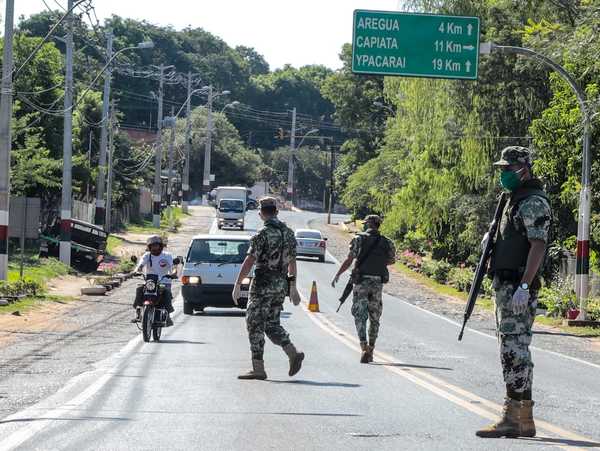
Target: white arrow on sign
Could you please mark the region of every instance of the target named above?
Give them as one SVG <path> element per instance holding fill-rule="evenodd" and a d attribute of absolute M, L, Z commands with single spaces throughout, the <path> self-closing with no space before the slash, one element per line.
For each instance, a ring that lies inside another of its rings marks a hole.
<path fill-rule="evenodd" d="M 471 51 L 475 49 L 476 48 L 472 45 L 464 45 L 462 46 L 463 50 L 467 50 Z"/>
<path fill-rule="evenodd" d="M 469 37 L 470 35 L 471 37 L 473 26 L 471 24 L 468 24 L 467 29 Z"/>
<path fill-rule="evenodd" d="M 466 64 L 466 72 L 468 72 L 469 74 L 471 67 L 471 63 L 470 61 L 466 61 L 465 66 Z"/>

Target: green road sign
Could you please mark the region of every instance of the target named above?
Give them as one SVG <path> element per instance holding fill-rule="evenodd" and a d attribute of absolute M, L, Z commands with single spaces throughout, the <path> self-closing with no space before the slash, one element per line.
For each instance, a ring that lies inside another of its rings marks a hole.
<path fill-rule="evenodd" d="M 422 77 L 462 79 L 477 79 L 478 71 L 480 22 L 478 17 L 470 17 L 361 10 L 355 10 L 354 17 L 352 71 L 358 74 L 392 75 Z"/>

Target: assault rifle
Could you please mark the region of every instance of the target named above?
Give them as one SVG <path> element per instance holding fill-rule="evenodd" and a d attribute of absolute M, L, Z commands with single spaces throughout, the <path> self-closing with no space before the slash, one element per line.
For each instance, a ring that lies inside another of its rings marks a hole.
<path fill-rule="evenodd" d="M 339 305 L 336 311 L 336 314 L 340 310 L 342 306 L 345 302 L 351 293 L 352 293 L 354 284 L 353 277 L 351 275 L 350 279 L 345 287 L 343 292 L 339 300 Z"/>
<path fill-rule="evenodd" d="M 482 283 L 487 271 L 489 261 L 494 247 L 496 235 L 502 213 L 506 204 L 508 196 L 503 192 L 500 198 L 492 221 L 482 243 L 482 253 L 476 268 L 465 309 L 462 327 L 458 337 L 459 342 L 462 340 L 466 325 L 474 309 Z"/>

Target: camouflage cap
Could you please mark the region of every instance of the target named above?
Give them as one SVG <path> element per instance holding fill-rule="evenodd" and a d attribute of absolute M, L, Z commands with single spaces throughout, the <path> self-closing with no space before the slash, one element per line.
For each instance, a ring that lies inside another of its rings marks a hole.
<path fill-rule="evenodd" d="M 532 164 L 531 151 L 527 148 L 519 146 L 509 146 L 502 150 L 501 159 L 493 164 L 495 166 L 505 166 L 525 164 L 530 165 Z"/>
<path fill-rule="evenodd" d="M 277 208 L 277 199 L 273 197 L 264 197 L 259 200 L 259 206 L 260 208 L 269 207 L 273 207 Z"/>
<path fill-rule="evenodd" d="M 382 218 L 380 216 L 376 215 L 369 215 L 365 217 L 364 222 L 373 224 L 378 227 L 380 226 L 382 222 Z"/>

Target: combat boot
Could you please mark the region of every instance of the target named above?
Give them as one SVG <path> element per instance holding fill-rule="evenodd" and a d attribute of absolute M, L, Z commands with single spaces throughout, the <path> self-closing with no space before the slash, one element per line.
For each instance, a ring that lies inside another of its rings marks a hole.
<path fill-rule="evenodd" d="M 368 345 L 366 348 L 366 358 L 367 362 L 365 363 L 371 363 L 373 362 L 373 358 L 374 346 Z"/>
<path fill-rule="evenodd" d="M 483 438 L 498 438 L 502 437 L 515 438 L 520 436 L 520 420 L 519 415 L 521 412 L 521 402 L 507 397 L 504 404 L 503 415 L 500 421 L 476 432 L 476 436 Z"/>
<path fill-rule="evenodd" d="M 369 363 L 369 355 L 368 351 L 369 347 L 366 342 L 361 342 L 360 347 L 361 345 L 362 355 L 361 353 L 360 363 L 367 364 L 365 363 Z"/>
<path fill-rule="evenodd" d="M 299 372 L 301 368 L 303 360 L 305 356 L 303 352 L 298 352 L 295 347 L 292 343 L 291 343 L 283 347 L 284 352 L 288 355 L 290 365 L 288 375 L 293 376 Z"/>
<path fill-rule="evenodd" d="M 253 359 L 252 362 L 253 369 L 246 373 L 238 376 L 238 379 L 243 380 L 263 380 L 267 379 L 267 375 L 264 368 L 264 360 L 259 360 Z"/>
<path fill-rule="evenodd" d="M 536 429 L 535 424 L 533 417 L 533 407 L 535 403 L 530 400 L 521 401 L 520 422 L 520 436 L 525 437 L 535 437 L 536 433 Z"/>

